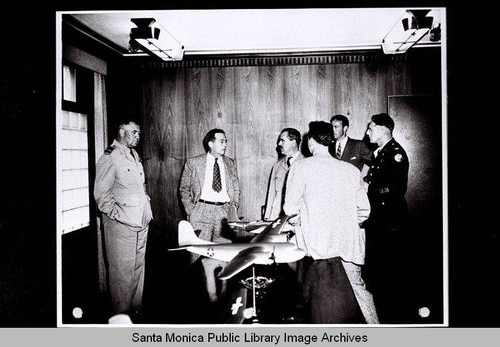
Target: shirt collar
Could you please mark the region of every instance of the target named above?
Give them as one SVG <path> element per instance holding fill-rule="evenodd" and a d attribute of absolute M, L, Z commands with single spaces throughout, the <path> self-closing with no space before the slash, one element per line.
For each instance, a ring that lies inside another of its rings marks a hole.
<path fill-rule="evenodd" d="M 209 152 L 207 152 L 207 159 L 209 163 L 214 163 L 216 157 L 213 155 Z M 219 159 L 218 162 L 219 163 L 223 162 L 222 158 L 224 157 L 222 155 L 221 157 L 217 157 Z"/>
<path fill-rule="evenodd" d="M 287 158 L 291 158 L 290 161 L 290 165 L 297 159 L 300 153 L 300 151 L 298 151 L 291 156 L 289 156 L 285 157 L 285 162 L 289 159 Z"/>
<path fill-rule="evenodd" d="M 123 151 L 129 152 L 131 149 L 115 139 L 112 144 L 113 146 L 117 147 Z"/>
<path fill-rule="evenodd" d="M 383 145 L 376 148 L 373 153 L 376 158 L 377 156 L 382 150 L 393 138 L 392 138 L 390 139 L 385 143 Z"/>
<path fill-rule="evenodd" d="M 343 140 L 337 141 L 338 142 L 337 145 L 338 147 L 338 143 L 340 143 L 342 147 L 342 149 L 344 148 L 348 138 L 347 136 L 342 139 Z"/>

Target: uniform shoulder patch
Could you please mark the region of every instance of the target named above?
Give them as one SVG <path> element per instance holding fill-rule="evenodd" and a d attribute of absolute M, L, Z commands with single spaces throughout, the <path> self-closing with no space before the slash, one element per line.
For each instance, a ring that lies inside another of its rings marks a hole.
<path fill-rule="evenodd" d="M 404 159 L 403 158 L 402 154 L 399 153 L 394 156 L 394 159 L 396 162 L 400 162 Z"/>
<path fill-rule="evenodd" d="M 104 152 L 104 154 L 108 155 L 112 153 L 112 151 L 116 148 L 112 146 L 109 146 Z"/>

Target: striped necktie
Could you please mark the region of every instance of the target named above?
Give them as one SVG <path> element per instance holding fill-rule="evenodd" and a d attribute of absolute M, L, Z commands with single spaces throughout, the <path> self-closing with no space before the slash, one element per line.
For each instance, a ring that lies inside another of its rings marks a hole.
<path fill-rule="evenodd" d="M 341 148 L 341 144 L 339 140 L 336 153 L 336 158 L 339 159 L 341 158 L 341 153 L 342 155 Z"/>

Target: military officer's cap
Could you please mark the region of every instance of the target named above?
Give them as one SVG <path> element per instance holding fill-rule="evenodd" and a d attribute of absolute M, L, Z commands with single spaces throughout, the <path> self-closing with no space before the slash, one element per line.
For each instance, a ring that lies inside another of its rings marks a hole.
<path fill-rule="evenodd" d="M 393 130 L 395 125 L 394 121 L 389 115 L 385 113 L 380 113 L 382 114 L 377 114 L 372 116 L 372 121 L 377 125 L 384 126 L 388 128 L 388 129 L 392 131 Z"/>

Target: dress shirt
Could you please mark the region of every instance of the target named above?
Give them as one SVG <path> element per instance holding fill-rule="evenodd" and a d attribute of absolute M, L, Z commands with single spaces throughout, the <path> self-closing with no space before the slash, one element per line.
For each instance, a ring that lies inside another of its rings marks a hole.
<path fill-rule="evenodd" d="M 215 157 L 211 154 L 207 152 L 207 158 L 206 165 L 204 182 L 200 199 L 201 199 L 213 202 L 229 202 L 230 200 L 227 192 L 226 181 L 226 176 L 224 162 L 221 156 L 218 161 L 217 160 L 220 169 L 222 188 L 223 189 L 219 192 L 214 191 L 212 187 L 213 177 L 213 169 L 215 161 Z"/>

